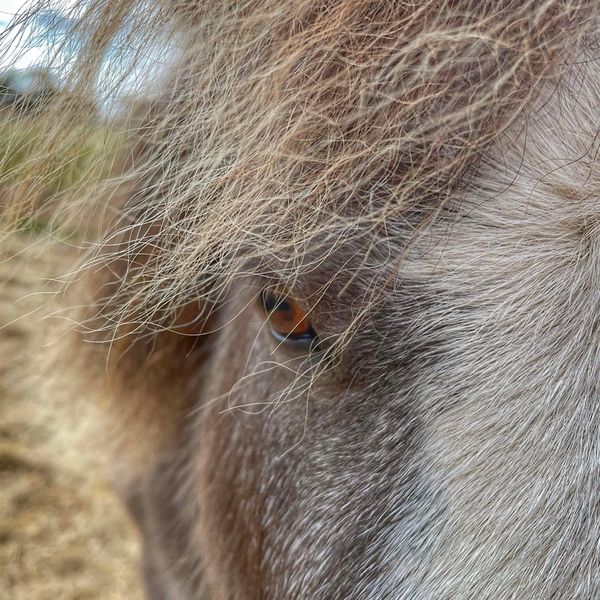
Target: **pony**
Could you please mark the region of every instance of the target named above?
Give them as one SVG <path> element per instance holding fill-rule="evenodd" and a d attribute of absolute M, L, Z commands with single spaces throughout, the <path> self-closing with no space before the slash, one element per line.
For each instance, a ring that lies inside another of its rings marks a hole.
<path fill-rule="evenodd" d="M 596 0 L 257 0 L 209 2 L 198 0 L 91 0 L 76 6 L 72 33 L 85 41 L 76 60 L 68 66 L 74 93 L 57 107 L 50 134 L 57 136 L 74 111 L 71 97 L 110 87 L 106 74 L 119 68 L 140 85 L 128 119 L 132 147 L 116 193 L 95 193 L 85 211 L 99 204 L 105 215 L 102 234 L 86 249 L 68 293 L 77 325 L 56 353 L 62 372 L 77 384 L 78 393 L 102 404 L 113 440 L 110 450 L 115 486 L 140 530 L 147 595 L 154 600 L 350 599 L 354 600 L 591 599 L 600 597 L 600 169 L 598 133 L 600 129 L 600 7 Z M 117 57 L 107 50 L 115 40 L 130 49 Z M 139 68 L 161 56 L 162 69 Z"/>

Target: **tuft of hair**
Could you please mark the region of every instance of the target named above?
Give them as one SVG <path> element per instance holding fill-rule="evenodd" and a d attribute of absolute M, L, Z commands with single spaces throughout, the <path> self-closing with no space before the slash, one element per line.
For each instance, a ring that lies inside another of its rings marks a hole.
<path fill-rule="evenodd" d="M 58 148 L 77 146 L 88 133 L 90 97 L 110 112 L 111 99 L 126 89 L 135 100 L 106 118 L 128 138 L 128 159 L 99 187 L 73 187 L 60 198 L 58 214 L 77 220 L 77 215 L 99 214 L 98 236 L 84 246 L 75 286 L 95 291 L 79 297 L 80 337 L 101 356 L 117 380 L 130 380 L 143 364 L 159 364 L 160 353 L 179 352 L 186 356 L 194 349 L 177 334 L 192 323 L 198 335 L 210 328 L 210 314 L 233 280 L 250 272 L 268 277 L 275 272 L 290 287 L 301 273 L 314 268 L 350 239 L 361 239 L 385 268 L 398 261 L 373 242 L 392 218 L 406 219 L 413 233 L 436 217 L 451 197 L 467 183 L 485 149 L 511 125 L 547 81 L 560 76 L 556 66 L 573 54 L 580 40 L 597 22 L 598 0 L 413 0 L 401 2 L 342 0 L 252 0 L 244 2 L 81 0 L 70 9 L 72 20 L 62 44 L 79 39 L 77 56 L 65 62 L 57 50 L 56 67 L 69 92 L 54 100 L 37 134 L 31 158 L 35 175 L 20 182 L 18 190 L 2 198 L 2 219 L 13 224 L 38 209 L 35 204 Z M 12 25 L 12 30 L 32 22 L 54 3 L 40 2 L 31 5 Z M 368 271 L 376 303 L 378 284 L 386 268 Z M 160 385 L 171 385 L 173 373 L 158 373 Z M 141 384 L 142 395 L 158 384 L 155 380 Z"/>

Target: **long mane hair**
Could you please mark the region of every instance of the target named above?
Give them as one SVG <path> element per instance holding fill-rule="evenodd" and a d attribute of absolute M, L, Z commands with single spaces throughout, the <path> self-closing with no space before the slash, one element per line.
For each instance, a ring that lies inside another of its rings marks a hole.
<path fill-rule="evenodd" d="M 327 2 L 266 0 L 247 2 L 158 2 L 90 0 L 73 5 L 70 35 L 84 40 L 75 59 L 61 66 L 71 93 L 54 105 L 48 128 L 39 135 L 41 161 L 64 136 L 65 125 L 82 118 L 77 97 L 111 95 L 121 77 L 142 81 L 160 60 L 166 63 L 151 92 L 135 104 L 126 127 L 135 144 L 125 174 L 133 191 L 102 244 L 105 252 L 119 254 L 115 238 L 126 239 L 130 258 L 152 246 L 152 256 L 144 260 L 143 273 L 131 272 L 120 293 L 117 322 L 139 312 L 169 311 L 186 303 L 190 288 L 203 293 L 199 281 L 223 281 L 251 263 L 256 271 L 269 268 L 270 257 L 285 257 L 285 275 L 292 280 L 306 265 L 307 248 L 322 248 L 318 261 L 349 236 L 368 236 L 399 215 L 409 215 L 413 228 L 439 212 L 453 192 L 466 181 L 489 142 L 498 138 L 536 96 L 542 82 L 557 77 L 556 62 L 569 60 L 569 51 L 593 23 L 598 4 L 592 0 L 428 0 L 421 2 Z M 49 5 L 43 1 L 22 15 L 13 27 L 33 19 Z M 128 52 L 107 49 L 114 43 Z"/>

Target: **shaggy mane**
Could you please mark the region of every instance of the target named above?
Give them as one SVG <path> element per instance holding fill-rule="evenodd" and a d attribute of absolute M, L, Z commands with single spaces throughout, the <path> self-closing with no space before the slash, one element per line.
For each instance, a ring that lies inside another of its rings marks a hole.
<path fill-rule="evenodd" d="M 343 1 L 160 2 L 94 0 L 75 4 L 73 34 L 87 41 L 75 62 L 62 67 L 72 94 L 55 105 L 48 130 L 39 132 L 40 162 L 44 161 L 70 124 L 82 118 L 76 98 L 111 94 L 125 73 L 134 73 L 142 91 L 160 40 L 168 63 L 157 83 L 161 92 L 136 103 L 127 122 L 133 149 L 124 174 L 118 179 L 134 191 L 121 203 L 112 200 L 114 218 L 104 235 L 83 260 L 83 269 L 94 271 L 122 262 L 121 273 L 92 312 L 103 317 L 89 326 L 115 333 L 121 323 L 135 328 L 164 327 L 176 312 L 196 300 L 216 301 L 235 274 L 250 273 L 276 277 L 291 286 L 301 273 L 321 263 L 348 239 L 363 239 L 367 250 L 391 219 L 405 219 L 413 232 L 436 216 L 467 181 L 489 143 L 498 138 L 535 97 L 543 81 L 557 77 L 556 63 L 568 59 L 597 16 L 597 2 L 590 0 L 425 0 L 417 2 Z M 14 26 L 33 19 L 50 4 L 44 2 L 30 8 Z M 114 72 L 109 91 L 103 90 L 103 77 Z M 106 52 L 114 44 L 129 49 L 127 53 Z M 97 204 L 99 191 L 89 195 Z"/>

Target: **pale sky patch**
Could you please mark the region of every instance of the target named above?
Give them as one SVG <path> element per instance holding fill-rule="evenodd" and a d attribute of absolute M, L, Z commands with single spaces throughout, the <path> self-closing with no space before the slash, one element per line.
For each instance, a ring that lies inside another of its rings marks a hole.
<path fill-rule="evenodd" d="M 22 69 L 47 66 L 53 53 L 51 41 L 45 43 L 40 39 L 34 46 L 30 39 L 31 31 L 26 26 L 3 34 L 7 24 L 17 15 L 33 4 L 34 0 L 0 0 L 0 70 L 9 68 Z M 74 4 L 75 0 L 61 0 L 55 4 L 49 3 L 48 8 L 55 9 L 60 13 L 66 14 L 67 9 Z"/>

